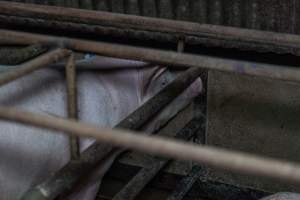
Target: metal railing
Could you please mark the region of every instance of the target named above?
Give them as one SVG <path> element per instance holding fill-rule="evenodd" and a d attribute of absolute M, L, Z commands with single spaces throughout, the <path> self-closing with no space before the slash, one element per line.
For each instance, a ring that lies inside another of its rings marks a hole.
<path fill-rule="evenodd" d="M 175 52 L 151 49 L 71 38 L 67 38 L 24 32 L 20 32 L 0 29 L 0 45 L 6 44 L 29 45 L 44 45 L 52 49 L 47 52 L 23 64 L 18 65 L 16 70 L 1 74 L 0 79 L 1 86 L 57 61 L 67 57 L 66 72 L 68 99 L 68 119 L 43 115 L 17 109 L 0 106 L 0 118 L 4 120 L 42 128 L 65 132 L 70 135 L 72 160 L 61 169 L 37 186 L 28 191 L 23 200 L 54 199 L 64 191 L 74 186 L 79 179 L 112 152 L 120 153 L 127 149 L 170 158 L 191 161 L 218 169 L 229 170 L 233 172 L 264 177 L 300 186 L 300 165 L 296 163 L 286 162 L 263 157 L 206 146 L 192 144 L 172 139 L 167 139 L 135 132 L 180 94 L 203 73 L 207 70 L 216 70 L 237 73 L 243 75 L 251 75 L 288 81 L 300 81 L 300 70 L 292 67 L 245 62 L 199 55 L 186 54 L 182 52 Z M 121 122 L 113 129 L 105 129 L 77 121 L 76 65 L 72 51 L 89 52 L 104 56 L 144 61 L 182 67 L 187 70 L 155 96 Z M 287 38 L 280 34 L 273 33 L 273 40 L 268 40 L 278 45 L 288 41 L 285 45 L 297 49 L 300 37 Z M 78 138 L 82 137 L 94 137 L 99 143 L 95 143 L 79 156 Z M 262 34 L 255 34 L 251 39 L 256 40 L 264 38 Z M 241 34 L 238 39 L 245 40 L 250 39 Z M 136 23 L 136 27 L 143 28 L 144 24 Z M 0 4 L 0 13 L 4 6 Z M 241 29 L 239 33 L 247 33 Z M 177 28 L 175 24 L 171 29 Z M 259 41 L 263 44 L 263 40 Z"/>

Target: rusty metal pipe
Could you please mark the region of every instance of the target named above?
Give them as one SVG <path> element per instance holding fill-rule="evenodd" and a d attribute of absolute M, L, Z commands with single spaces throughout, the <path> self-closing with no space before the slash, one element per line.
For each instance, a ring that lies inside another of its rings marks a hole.
<path fill-rule="evenodd" d="M 256 156 L 249 154 L 231 151 L 214 147 L 203 146 L 199 145 L 182 142 L 172 139 L 168 139 L 157 136 L 150 137 L 145 135 L 123 130 L 118 130 L 106 129 L 91 125 L 66 119 L 38 114 L 7 107 L 0 107 L 0 118 L 3 120 L 17 122 L 23 124 L 44 128 L 56 131 L 61 131 L 84 137 L 93 137 L 98 141 L 104 143 L 154 155 L 158 155 L 171 158 L 189 161 L 193 161 L 200 164 L 206 164 L 206 165 L 217 169 L 228 170 L 238 173 L 259 176 L 272 179 L 290 184 L 300 185 L 300 165 L 295 163 L 288 162 L 262 157 Z"/>
<path fill-rule="evenodd" d="M 75 120 L 78 119 L 77 93 L 76 74 L 76 70 L 74 54 L 73 55 L 72 53 L 68 59 L 65 69 L 66 68 L 67 91 L 67 103 L 68 117 Z M 79 138 L 75 136 L 70 136 L 69 140 L 70 142 L 70 151 L 71 159 L 76 159 L 80 156 Z"/>
<path fill-rule="evenodd" d="M 260 63 L 240 61 L 230 59 L 218 58 L 209 56 L 195 55 L 158 50 L 143 48 L 121 45 L 85 40 L 66 38 L 20 32 L 0 30 L 0 42 L 23 44 L 28 44 L 40 42 L 45 43 L 52 43 L 78 51 L 89 52 L 111 57 L 152 62 L 156 63 L 165 64 L 172 66 L 180 66 L 202 68 L 210 70 L 216 70 L 241 74 L 246 75 L 251 75 L 283 80 L 288 81 L 300 81 L 300 70 L 294 67 L 273 65 Z"/>
<path fill-rule="evenodd" d="M 2 86 L 21 77 L 33 72 L 34 71 L 42 68 L 47 66 L 48 65 L 56 62 L 63 58 L 64 58 L 70 54 L 69 50 L 63 49 L 57 49 L 52 51 L 51 51 L 40 56 L 16 67 L 15 66 L 16 70 L 10 71 L 7 72 L 0 75 L 0 86 Z"/>
<path fill-rule="evenodd" d="M 121 152 L 125 150 L 115 147 L 114 147 L 109 144 L 95 143 L 85 150 L 77 160 L 72 160 L 61 169 L 43 182 L 27 192 L 23 198 L 23 200 L 41 199 L 52 200 L 67 189 L 71 189 L 77 182 L 81 178 L 88 174 L 112 152 Z M 140 128 L 148 122 L 153 117 L 157 114 L 174 99 L 179 95 L 202 74 L 202 70 L 198 69 L 189 69 L 188 71 L 180 75 L 172 82 L 157 94 L 146 102 L 145 104 L 132 113 L 126 118 L 119 123 L 116 127 L 117 128 L 136 130 Z"/>
<path fill-rule="evenodd" d="M 154 32 L 167 33 L 182 36 L 197 36 L 199 41 L 208 38 L 214 38 L 215 42 L 219 40 L 230 40 L 230 42 L 245 42 L 249 45 L 257 44 L 262 46 L 267 45 L 271 45 L 294 48 L 299 52 L 300 36 L 296 35 L 271 32 L 237 28 L 220 26 L 177 21 L 173 20 L 161 19 L 120 14 L 97 11 L 86 10 L 70 8 L 65 8 L 40 5 L 31 5 L 22 3 L 10 2 L 0 2 L 0 14 L 4 15 L 24 17 L 36 19 L 36 18 L 66 22 L 70 22 L 93 25 L 107 26 L 128 29 L 141 30 Z M 217 0 L 216 6 L 220 7 L 220 1 Z M 217 13 L 216 16 L 220 16 Z"/>

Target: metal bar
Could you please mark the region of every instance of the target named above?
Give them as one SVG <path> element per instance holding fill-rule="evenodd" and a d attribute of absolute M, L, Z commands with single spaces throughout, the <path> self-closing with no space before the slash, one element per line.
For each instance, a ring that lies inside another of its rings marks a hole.
<path fill-rule="evenodd" d="M 32 18 L 28 18 L 4 15 L 0 15 L 0 27 L 24 30 L 41 30 L 46 32 L 51 31 L 55 33 L 58 31 L 61 32 L 65 32 L 69 34 L 81 34 L 79 35 L 86 38 L 88 35 L 97 36 L 92 38 L 102 38 L 103 36 L 114 37 L 138 40 L 149 40 L 157 42 L 172 43 L 176 43 L 178 39 L 182 39 L 184 36 L 186 44 L 191 45 L 202 45 L 210 47 L 215 47 L 232 48 L 244 50 L 250 50 L 260 52 L 271 52 L 281 54 L 291 54 L 300 56 L 299 47 L 292 47 L 288 44 L 280 43 L 279 42 L 269 43 L 255 40 L 253 41 L 247 41 L 247 38 L 243 38 L 239 40 L 236 38 L 228 38 L 211 35 L 213 34 L 200 33 L 200 35 L 189 35 L 166 32 L 158 32 L 143 30 L 142 29 L 120 28 L 111 26 L 83 24 L 70 22 L 49 20 Z"/>
<path fill-rule="evenodd" d="M 37 18 L 60 21 L 64 21 L 85 24 L 117 27 L 128 30 L 129 29 L 141 30 L 154 32 L 167 33 L 175 35 L 193 36 L 195 41 L 202 43 L 209 42 L 210 45 L 214 44 L 222 45 L 226 40 L 231 42 L 225 44 L 226 46 L 233 47 L 233 42 L 241 45 L 246 43 L 248 47 L 255 48 L 257 47 L 262 48 L 266 45 L 272 45 L 275 47 L 280 47 L 280 46 L 298 49 L 299 51 L 300 36 L 296 35 L 271 32 L 245 29 L 230 27 L 218 26 L 186 22 L 182 22 L 171 20 L 134 16 L 95 11 L 82 10 L 78 9 L 53 7 L 37 5 L 33 5 L 11 2 L 0 2 L 0 14 L 12 16 L 17 16 L 31 18 Z M 218 0 L 214 0 L 216 7 L 220 7 L 222 3 Z M 210 38 L 214 38 L 214 42 L 206 41 Z M 291 49 L 291 53 L 297 53 L 296 51 L 294 52 Z M 216 14 L 214 15 L 218 16 L 221 14 Z M 270 49 L 277 49 L 275 48 L 267 48 Z M 217 19 L 213 21 L 218 21 Z"/>
<path fill-rule="evenodd" d="M 31 112 L 22 111 L 12 108 L 4 107 L 0 107 L 0 118 L 7 121 L 12 121 L 20 123 L 48 129 L 56 131 L 60 131 L 84 137 L 94 137 L 97 141 L 117 146 L 154 155 L 158 155 L 171 158 L 189 161 L 193 161 L 200 164 L 205 164 L 210 167 L 223 170 L 229 170 L 238 173 L 259 176 L 272 179 L 290 184 L 300 185 L 300 165 L 295 163 L 282 161 L 263 157 L 256 156 L 249 154 L 236 152 L 218 148 L 198 145 L 182 142 L 172 139 L 167 139 L 157 136 L 148 136 L 128 131 L 122 131 L 118 130 L 106 129 L 95 126 L 66 119 L 38 114 L 35 114 Z M 44 194 L 49 194 L 43 190 Z M 47 199 L 44 195 L 42 199 Z"/>
<path fill-rule="evenodd" d="M 50 52 L 44 54 L 32 60 L 18 66 L 18 69 L 11 71 L 9 71 L 0 75 L 0 86 L 4 86 L 3 85 L 15 80 L 32 72 L 53 63 L 58 61 L 63 58 L 69 55 L 71 53 L 67 50 L 63 49 L 57 49 Z"/>
<path fill-rule="evenodd" d="M 185 47 L 185 43 L 184 40 L 179 40 L 177 44 L 177 52 L 180 53 L 184 52 Z"/>
<path fill-rule="evenodd" d="M 124 188 L 113 197 L 113 200 L 132 200 L 136 198 L 136 197 L 141 191 L 158 173 L 161 170 L 169 163 L 170 163 L 171 159 L 165 158 L 154 158 L 152 159 L 152 163 L 148 166 L 141 169 L 130 181 Z M 178 139 L 185 140 L 189 140 L 194 135 L 196 131 L 201 128 L 201 126 L 198 122 L 198 120 L 193 120 L 190 122 L 176 134 L 175 138 Z"/>
<path fill-rule="evenodd" d="M 190 190 L 196 181 L 201 177 L 205 175 L 206 170 L 202 167 L 195 165 L 190 171 L 187 176 L 182 179 L 176 186 L 175 190 L 168 196 L 166 200 L 182 200 Z"/>
<path fill-rule="evenodd" d="M 74 54 L 71 54 L 67 62 L 66 67 L 67 90 L 67 104 L 68 116 L 70 119 L 74 119 L 77 120 L 78 118 L 77 99 L 77 95 L 76 74 L 76 68 L 75 63 Z M 79 137 L 70 136 L 70 151 L 71 159 L 78 159 L 80 155 Z"/>
<path fill-rule="evenodd" d="M 67 48 L 77 51 L 93 52 L 94 53 L 106 56 L 135 60 L 147 61 L 157 63 L 166 64 L 172 66 L 179 66 L 192 67 L 236 73 L 244 75 L 251 75 L 283 80 L 288 81 L 300 81 L 300 70 L 294 67 L 273 65 L 260 63 L 240 61 L 230 59 L 218 58 L 209 56 L 195 55 L 158 50 L 143 48 L 99 42 L 85 40 L 65 38 L 20 32 L 0 30 L 0 44 L 4 41 L 13 43 L 26 44 L 41 42 L 42 43 L 52 43 L 64 46 Z"/>
<path fill-rule="evenodd" d="M 43 182 L 28 192 L 23 198 L 23 200 L 38 199 L 53 199 L 65 190 L 73 187 L 79 179 L 88 174 L 98 164 L 112 152 L 122 152 L 123 149 L 115 148 L 109 144 L 95 143 L 82 153 L 78 160 L 71 161 L 60 170 Z M 149 100 L 143 105 L 119 123 L 116 127 L 117 128 L 136 130 L 140 128 L 144 125 L 174 99 L 179 95 L 193 82 L 201 75 L 202 71 L 198 69 L 191 69 L 180 75 L 171 83 L 156 95 Z"/>

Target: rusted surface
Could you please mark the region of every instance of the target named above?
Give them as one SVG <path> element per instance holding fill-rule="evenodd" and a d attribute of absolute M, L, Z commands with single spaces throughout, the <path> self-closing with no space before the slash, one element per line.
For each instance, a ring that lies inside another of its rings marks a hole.
<path fill-rule="evenodd" d="M 78 114 L 77 95 L 77 91 L 76 74 L 76 70 L 74 54 L 73 55 L 72 53 L 68 59 L 66 66 L 66 70 L 67 90 L 67 103 L 68 117 L 71 119 L 77 120 L 78 118 Z M 78 159 L 80 155 L 79 137 L 70 136 L 70 154 L 71 159 Z"/>
<path fill-rule="evenodd" d="M 82 153 L 78 160 L 72 160 L 59 171 L 37 186 L 28 192 L 23 199 L 28 200 L 36 195 L 43 196 L 47 199 L 54 199 L 65 190 L 70 189 L 74 186 L 79 179 L 85 176 L 111 152 L 122 152 L 121 148 L 115 148 L 109 144 L 95 143 Z M 116 128 L 136 130 L 140 128 L 144 125 L 175 98 L 185 90 L 201 74 L 201 70 L 196 69 L 192 69 L 177 78 L 160 92 L 138 109 L 117 125 Z M 47 192 L 48 196 L 46 197 L 41 193 L 41 189 Z"/>
<path fill-rule="evenodd" d="M 43 7 L 36 5 L 19 4 L 15 3 L 0 2 L 0 15 L 2 13 L 0 25 L 4 26 L 11 25 L 27 26 L 32 29 L 40 27 L 56 29 L 64 31 L 70 31 L 86 33 L 92 33 L 102 35 L 108 35 L 135 38 L 143 40 L 146 39 L 150 40 L 152 39 L 169 42 L 177 42 L 178 38 L 184 37 L 186 44 L 200 44 L 210 46 L 219 46 L 229 48 L 235 48 L 258 51 L 282 53 L 287 53 L 299 55 L 299 51 L 295 43 L 299 42 L 299 36 L 293 35 L 259 31 L 229 27 L 208 25 L 193 23 L 133 16 L 129 15 L 113 14 L 105 12 L 99 12 L 84 10 L 64 8 L 47 7 Z M 238 16 L 241 15 L 240 7 L 240 3 L 236 2 L 231 2 L 232 5 L 227 8 L 226 12 L 231 13 L 227 20 L 237 24 L 241 23 Z M 257 15 L 251 15 L 251 20 L 242 23 L 247 23 L 251 26 L 256 26 Z M 225 4 L 218 1 L 209 6 L 218 7 Z M 247 9 L 257 9 L 257 5 L 253 2 Z M 214 14 L 211 20 L 218 21 L 219 14 Z M 280 28 L 287 29 L 281 19 Z M 199 10 L 204 2 L 199 0 L 198 4 Z M 211 9 L 215 12 L 219 13 L 218 9 Z"/>
<path fill-rule="evenodd" d="M 40 42 L 45 43 L 51 43 L 69 48 L 78 51 L 90 52 L 106 56 L 113 57 L 135 60 L 145 61 L 157 63 L 162 63 L 170 66 L 193 67 L 211 70 L 223 71 L 235 73 L 243 75 L 249 75 L 265 77 L 289 81 L 300 81 L 300 70 L 294 67 L 273 65 L 260 63 L 250 62 L 228 59 L 219 58 L 207 56 L 178 53 L 167 51 L 143 48 L 99 42 L 67 38 L 55 37 L 51 36 L 19 32 L 0 30 L 0 42 L 19 44 L 27 44 Z M 293 45 L 297 45 L 296 41 Z"/>

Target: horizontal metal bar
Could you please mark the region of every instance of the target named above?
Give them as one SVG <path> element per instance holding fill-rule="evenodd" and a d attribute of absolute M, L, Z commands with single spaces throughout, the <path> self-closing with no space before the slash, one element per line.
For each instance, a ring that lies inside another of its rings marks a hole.
<path fill-rule="evenodd" d="M 55 198 L 65 190 L 70 189 L 76 184 L 78 180 L 91 172 L 97 164 L 98 164 L 112 152 L 122 153 L 124 149 L 114 147 L 109 144 L 95 143 L 82 153 L 79 159 L 69 162 L 60 170 L 47 179 L 42 183 L 30 190 L 25 195 L 23 199 L 25 200 L 29 200 L 33 198 L 51 200 Z M 180 75 L 162 90 L 143 105 L 118 124 L 115 128 L 129 129 L 136 130 L 140 128 L 144 125 L 157 114 L 174 99 L 179 95 L 192 83 L 201 75 L 202 71 L 199 69 L 189 69 L 188 71 Z"/>
<path fill-rule="evenodd" d="M 65 49 L 58 49 L 51 51 L 40 56 L 32 60 L 20 65 L 18 65 L 18 68 L 12 71 L 9 71 L 0 75 L 0 86 L 1 86 L 15 80 L 32 72 L 48 65 L 56 62 L 63 58 L 64 58 L 70 54 L 70 51 L 69 51 Z"/>
<path fill-rule="evenodd" d="M 98 11 L 94 11 L 78 9 L 26 4 L 11 2 L 0 2 L 0 14 L 10 16 L 24 17 L 34 19 L 44 19 L 59 22 L 69 22 L 88 25 L 96 25 L 108 27 L 99 32 L 105 32 L 109 27 L 113 27 L 126 30 L 130 29 L 136 31 L 147 31 L 150 33 L 166 33 L 170 35 L 183 37 L 185 37 L 188 43 L 196 43 L 225 46 L 231 48 L 248 48 L 260 51 L 261 50 L 276 51 L 282 48 L 286 48 L 282 53 L 291 53 L 299 55 L 300 35 L 287 34 L 263 31 L 238 28 L 194 23 L 163 19 L 157 19 L 153 18 L 119 14 Z M 1 21 L 7 21 L 4 17 Z M 58 23 L 52 23 L 53 27 Z M 115 31 L 110 31 L 110 33 L 115 33 Z M 134 37 L 139 37 L 137 33 Z M 95 32 L 99 31 L 95 28 Z"/>
<path fill-rule="evenodd" d="M 98 141 L 104 143 L 154 155 L 158 155 L 175 159 L 193 161 L 200 164 L 204 164 L 210 167 L 223 170 L 229 170 L 238 173 L 263 177 L 272 179 L 290 184 L 300 185 L 300 165 L 295 163 L 277 160 L 269 158 L 256 156 L 249 154 L 231 151 L 214 147 L 203 146 L 199 145 L 182 142 L 172 139 L 168 139 L 157 136 L 148 136 L 129 131 L 112 129 L 106 129 L 83 123 L 61 118 L 48 116 L 6 107 L 0 107 L 0 118 L 3 120 L 44 128 L 51 130 L 63 132 L 84 137 L 93 137 Z"/>
<path fill-rule="evenodd" d="M 178 66 L 193 67 L 237 73 L 245 75 L 252 75 L 277 79 L 289 81 L 300 81 L 300 70 L 294 67 L 273 65 L 260 63 L 240 61 L 230 59 L 218 58 L 209 56 L 195 55 L 158 50 L 143 48 L 121 45 L 85 40 L 66 38 L 21 32 L 9 31 L 0 29 L 0 44 L 6 42 L 17 44 L 29 44 L 41 42 L 42 43 L 51 43 L 78 51 L 91 52 L 105 56 L 136 60 L 165 64 L 172 66 Z"/>

